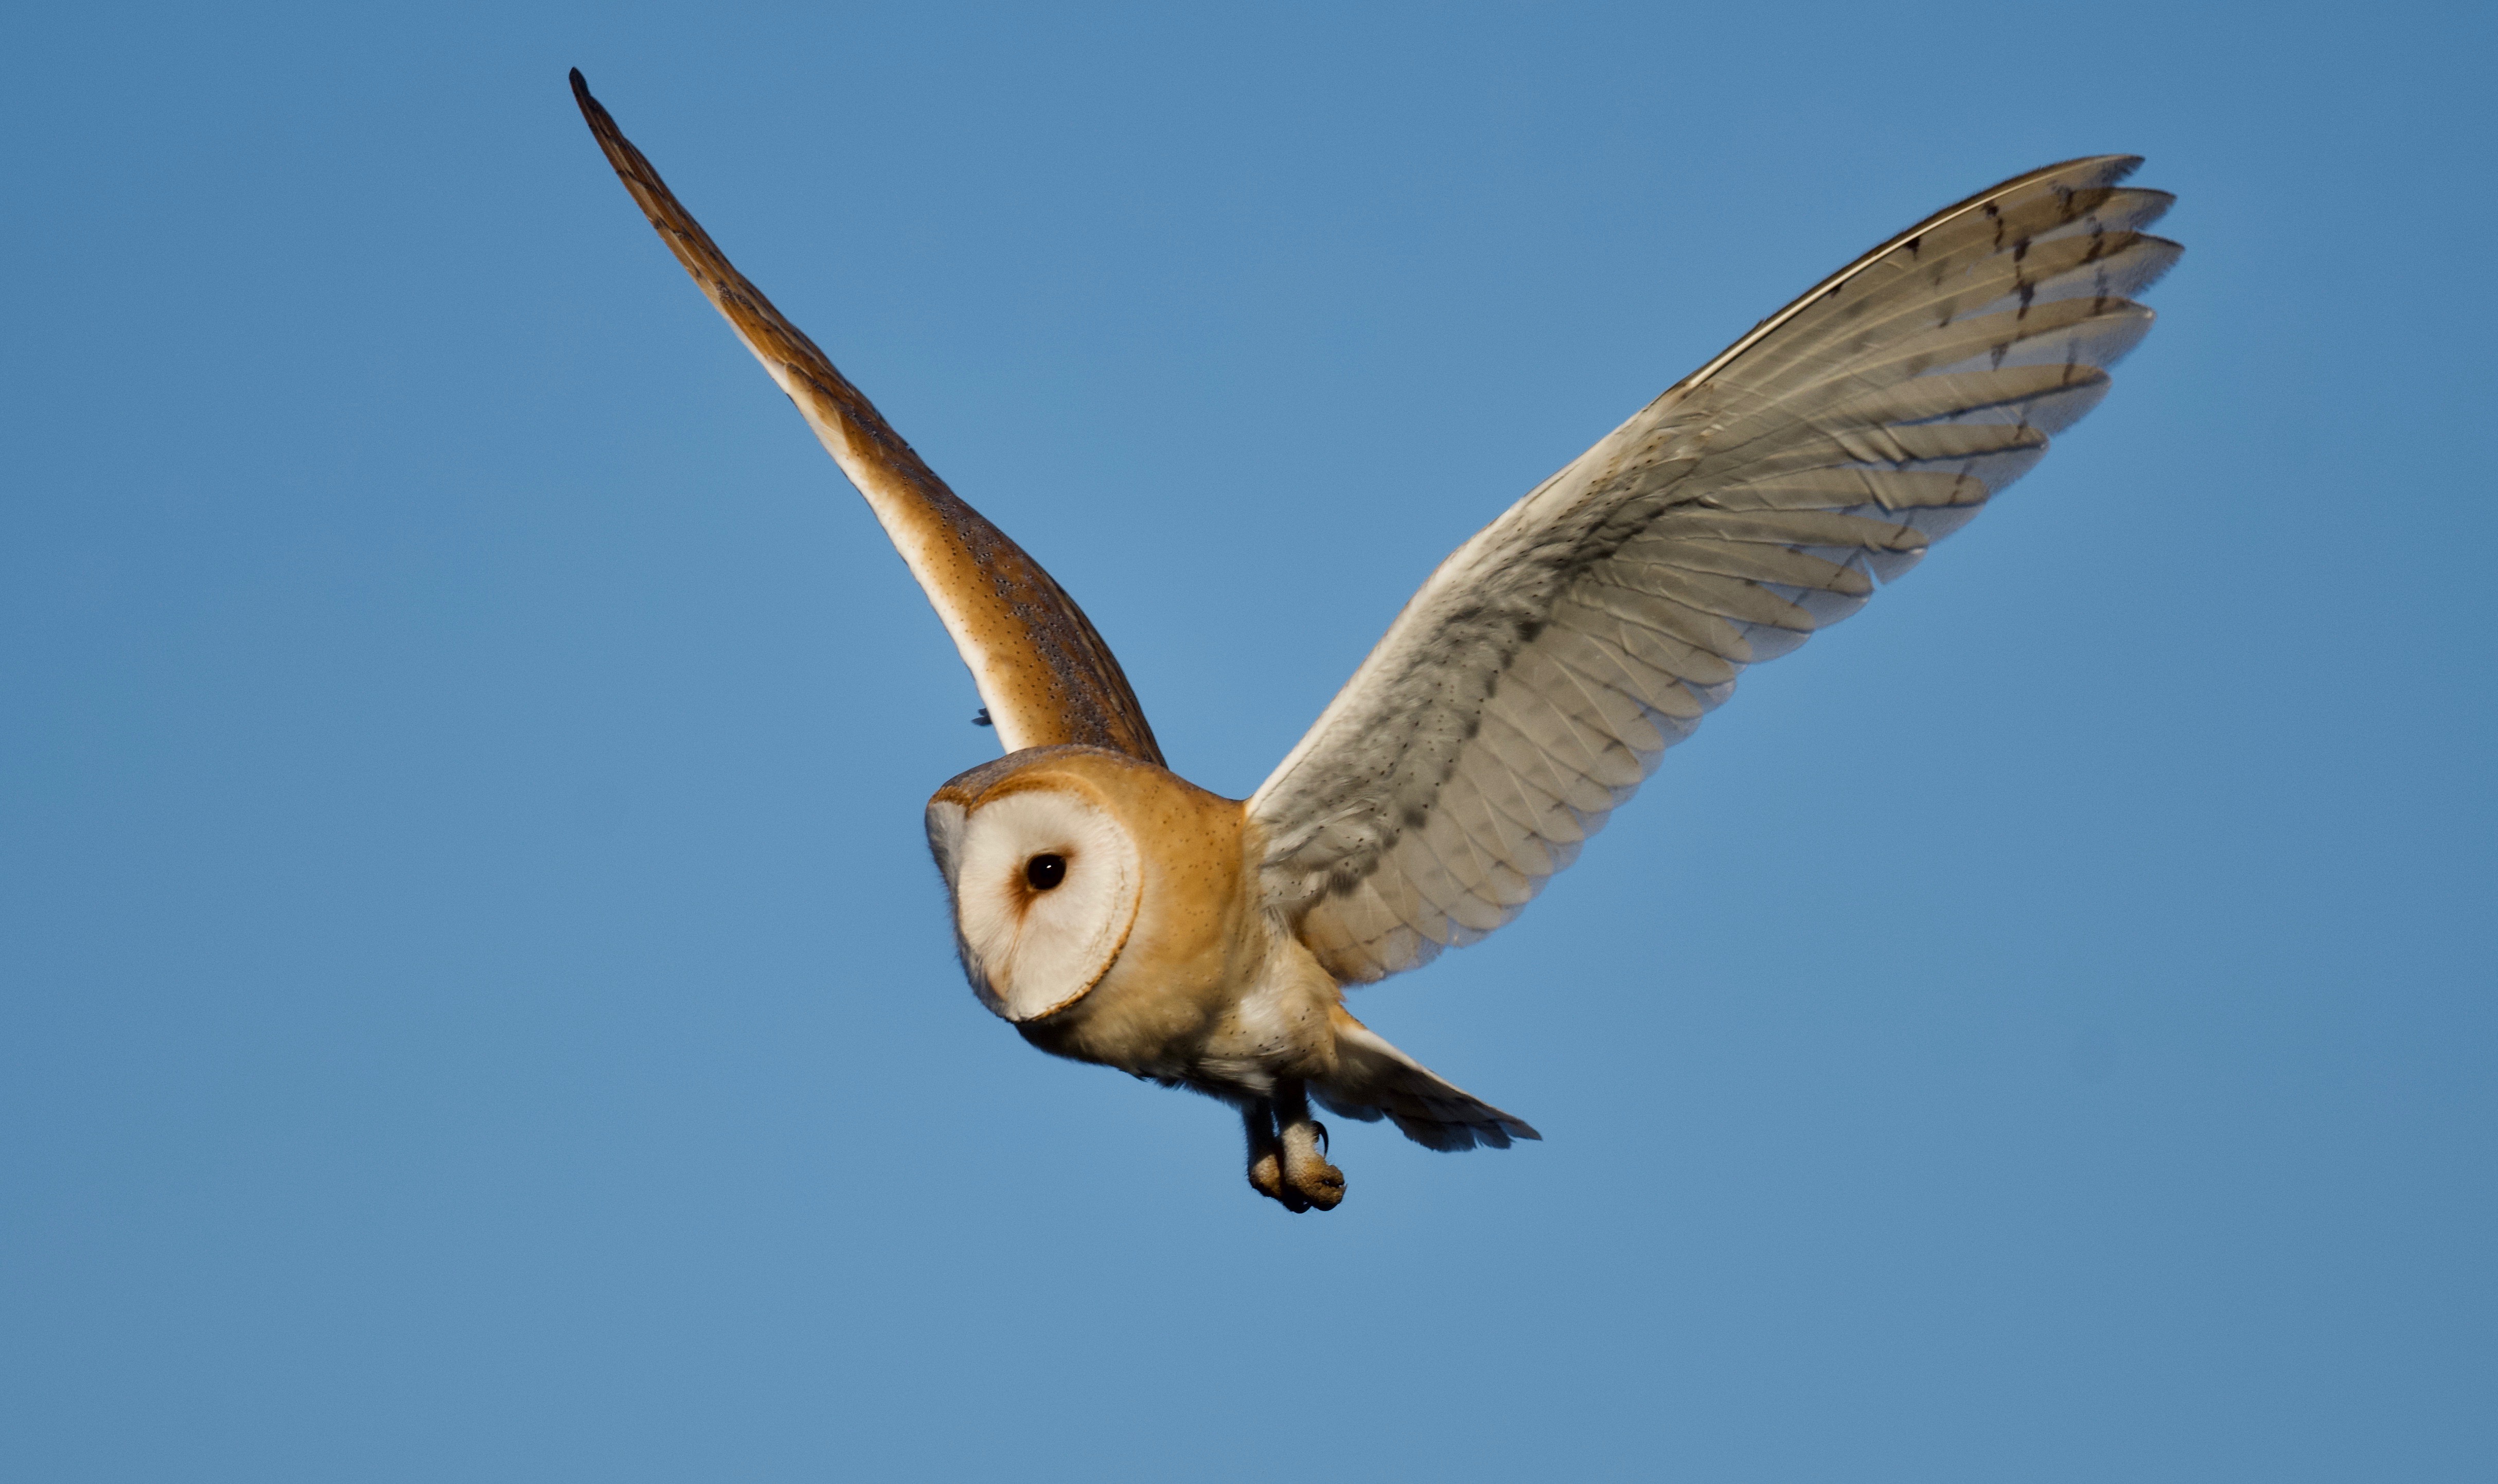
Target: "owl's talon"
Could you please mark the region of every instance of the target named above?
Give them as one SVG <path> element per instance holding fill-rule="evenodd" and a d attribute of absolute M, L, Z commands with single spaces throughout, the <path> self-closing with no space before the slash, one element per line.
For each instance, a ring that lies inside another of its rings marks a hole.
<path fill-rule="evenodd" d="M 1306 1164 L 1295 1172 L 1295 1187 L 1318 1210 L 1331 1210 L 1343 1200 L 1347 1184 L 1341 1171 L 1323 1157 L 1330 1151 L 1328 1127 L 1317 1120 L 1308 1120 L 1306 1126 L 1313 1131 L 1318 1150 L 1309 1158 L 1315 1169 Z"/>
<path fill-rule="evenodd" d="M 1345 1183 L 1342 1173 L 1325 1158 L 1329 1135 L 1324 1124 L 1310 1117 L 1305 1089 L 1300 1083 L 1280 1083 L 1271 1100 L 1276 1137 L 1281 1155 L 1281 1183 L 1295 1200 L 1285 1202 L 1292 1210 L 1332 1210 L 1345 1196 Z"/>
<path fill-rule="evenodd" d="M 1288 1178 L 1289 1154 L 1285 1144 L 1279 1137 L 1271 1106 L 1265 1099 L 1242 1106 L 1249 1153 L 1246 1174 L 1252 1188 L 1297 1214 L 1310 1210 L 1309 1202 Z"/>
<path fill-rule="evenodd" d="M 1306 1207 L 1324 1211 L 1333 1210 L 1342 1201 L 1346 1192 L 1346 1182 L 1341 1171 L 1330 1164 L 1319 1162 L 1314 1169 L 1305 1166 L 1292 1172 L 1292 1187 L 1306 1203 Z"/>

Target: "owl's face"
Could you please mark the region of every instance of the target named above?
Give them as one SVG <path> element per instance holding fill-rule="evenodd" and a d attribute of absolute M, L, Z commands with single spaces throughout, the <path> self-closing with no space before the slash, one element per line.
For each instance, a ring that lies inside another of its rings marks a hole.
<path fill-rule="evenodd" d="M 962 963 L 973 987 L 992 1012 L 1020 1025 L 1055 1016 L 1108 983 L 1146 978 L 1162 981 L 1215 972 L 1238 917 L 1239 849 L 1238 804 L 1199 790 L 1159 768 L 1096 747 L 1057 746 L 1018 752 L 949 780 L 929 802 L 926 818 L 930 846 L 950 892 Z"/>
<path fill-rule="evenodd" d="M 930 841 L 952 896 L 962 961 L 973 986 L 992 1010 L 1012 1023 L 1035 1020 L 1063 1009 L 1091 991 L 1119 958 L 1133 928 L 1142 893 L 1138 844 L 1109 800 L 1079 774 L 1057 769 L 1034 769 L 967 799 L 951 796 L 953 784 L 930 803 L 927 818 Z"/>

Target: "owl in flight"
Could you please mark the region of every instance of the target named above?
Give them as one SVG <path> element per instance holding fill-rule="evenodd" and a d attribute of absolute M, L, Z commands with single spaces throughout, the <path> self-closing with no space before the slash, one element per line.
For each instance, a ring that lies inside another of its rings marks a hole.
<path fill-rule="evenodd" d="M 2108 391 L 2108 368 L 2146 334 L 2154 315 L 2132 300 L 2175 263 L 2179 244 L 2145 233 L 2174 198 L 2120 185 L 2139 160 L 2104 155 L 2036 169 L 1946 208 L 1866 254 L 1760 324 L 1553 475 L 1440 564 L 1300 742 L 1246 802 L 1211 794 L 1170 773 L 1121 668 L 1076 604 L 1034 560 L 946 487 L 816 346 L 737 271 L 573 72 L 571 88 L 598 144 L 661 238 L 787 396 L 871 507 L 956 643 L 1007 754 L 943 783 L 926 808 L 927 838 L 948 891 L 962 968 L 980 1000 L 1042 1051 L 1204 1092 L 1241 1111 L 1251 1186 L 1295 1212 L 1333 1209 L 1346 1190 L 1311 1104 L 1449 1152 L 1540 1137 L 1526 1122 L 1448 1084 L 1347 1013 L 1341 991 L 1414 967 L 1508 924 L 1754 663 L 1783 654 L 1857 609 L 1971 518 Z"/>

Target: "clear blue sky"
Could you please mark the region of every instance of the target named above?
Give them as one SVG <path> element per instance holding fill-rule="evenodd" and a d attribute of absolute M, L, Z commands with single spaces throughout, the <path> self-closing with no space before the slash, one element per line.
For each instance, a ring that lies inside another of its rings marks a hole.
<path fill-rule="evenodd" d="M 1257 8 L 18 7 L 0 27 L 0 165 L 10 193 L 0 416 L 0 1475 L 18 1480 L 1594 1479 L 1982 1481 L 2484 1479 L 2498 1449 L 2498 866 L 2493 866 L 2493 66 L 2488 6 L 1918 6 Z M 2089 151 L 2143 152 L 2189 251 L 2109 400 L 1994 510 L 1860 616 L 1746 683 L 1515 928 L 1355 1001 L 1385 1034 L 1547 1133 L 1544 1145 L 1451 1157 L 1345 1126 L 1346 1207 L 1295 1218 L 1249 1193 L 1224 1109 L 1029 1051 L 962 984 L 918 818 L 933 786 L 994 751 L 964 670 L 861 503 L 634 212 L 572 109 L 574 64 L 726 247 L 956 486 L 1053 569 L 1115 645 L 1178 769 L 1224 793 L 1253 789 L 1445 551 L 1750 323 L 1892 230 L 2015 171 Z"/>

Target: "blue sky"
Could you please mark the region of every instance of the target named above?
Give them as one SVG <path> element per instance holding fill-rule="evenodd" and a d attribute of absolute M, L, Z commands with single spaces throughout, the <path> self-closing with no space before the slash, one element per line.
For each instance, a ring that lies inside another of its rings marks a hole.
<path fill-rule="evenodd" d="M 32 1480 L 1099 1478 L 2467 1480 L 2498 1453 L 2498 1057 L 2489 565 L 2493 13 L 2484 7 L 1939 5 L 1918 8 L 48 7 L 0 21 L 0 154 L 12 197 L 0 392 L 0 1473 Z M 1851 622 L 1757 673 L 1516 927 L 1355 1000 L 1384 1034 L 1547 1133 L 1542 1146 L 1445 1157 L 1370 1127 L 1337 1129 L 1349 1203 L 1294 1218 L 1247 1191 L 1226 1110 L 1029 1051 L 961 983 L 918 817 L 936 784 L 994 752 L 966 673 L 863 506 L 631 208 L 571 107 L 575 64 L 724 246 L 963 492 L 1054 570 L 1115 645 L 1181 773 L 1242 795 L 1285 753 L 1438 556 L 1628 413 L 1826 271 L 1937 206 L 2050 159 L 2139 151 L 2189 250 L 2108 401 L 1986 516 Z"/>

